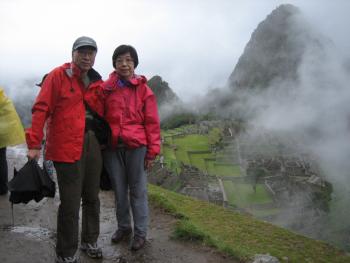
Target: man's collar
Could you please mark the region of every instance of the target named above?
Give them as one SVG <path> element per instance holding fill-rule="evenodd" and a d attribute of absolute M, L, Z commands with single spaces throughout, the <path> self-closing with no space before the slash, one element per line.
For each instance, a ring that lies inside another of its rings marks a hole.
<path fill-rule="evenodd" d="M 70 67 L 66 69 L 66 72 L 69 77 L 78 76 L 76 77 L 81 77 L 81 73 L 82 73 L 79 67 L 73 62 L 70 65 Z M 96 80 L 101 80 L 102 78 L 100 74 L 92 68 L 87 72 L 87 75 L 89 78 L 91 82 L 98 81 Z"/>

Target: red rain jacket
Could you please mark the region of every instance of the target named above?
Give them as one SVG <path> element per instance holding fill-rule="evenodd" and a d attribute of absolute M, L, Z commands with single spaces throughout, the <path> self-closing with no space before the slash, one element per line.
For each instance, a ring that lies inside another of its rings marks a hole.
<path fill-rule="evenodd" d="M 119 138 L 121 138 L 123 143 L 129 148 L 137 148 L 143 146 L 147 147 L 146 159 L 153 159 L 160 153 L 160 123 L 158 113 L 156 97 L 152 91 L 147 85 L 147 79 L 143 76 L 136 76 L 129 81 L 126 86 L 120 84 L 120 80 L 116 72 L 113 72 L 103 84 L 103 90 L 105 98 L 105 118 L 110 126 L 112 134 L 112 147 L 116 147 Z"/>
<path fill-rule="evenodd" d="M 61 162 L 74 162 L 81 158 L 84 137 L 85 121 L 85 107 L 84 102 L 88 104 L 90 108 L 101 116 L 103 116 L 103 105 L 99 97 L 102 81 L 101 77 L 95 70 L 91 69 L 88 73 L 91 82 L 88 88 L 85 88 L 80 78 L 80 70 L 74 63 L 67 63 L 51 71 L 46 78 L 38 95 L 32 109 L 32 126 L 26 130 L 26 140 L 29 149 L 40 149 L 42 141 L 44 135 L 43 131 L 45 123 L 47 120 L 46 146 L 45 159 Z"/>

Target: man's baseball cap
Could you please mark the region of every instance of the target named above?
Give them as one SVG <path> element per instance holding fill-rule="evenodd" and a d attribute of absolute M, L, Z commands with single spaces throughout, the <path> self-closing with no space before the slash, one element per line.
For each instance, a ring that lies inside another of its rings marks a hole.
<path fill-rule="evenodd" d="M 77 38 L 73 44 L 72 50 L 74 51 L 80 48 L 81 47 L 88 46 L 94 48 L 97 52 L 97 46 L 96 41 L 91 38 L 86 36 L 82 36 L 78 38 Z"/>

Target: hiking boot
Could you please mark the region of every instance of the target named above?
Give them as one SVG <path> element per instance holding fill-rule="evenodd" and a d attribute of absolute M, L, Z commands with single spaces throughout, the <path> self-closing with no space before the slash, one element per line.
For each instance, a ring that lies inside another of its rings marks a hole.
<path fill-rule="evenodd" d="M 86 253 L 88 257 L 93 258 L 102 258 L 102 249 L 96 244 L 98 243 L 88 243 L 82 242 L 80 247 L 81 251 L 82 251 Z"/>
<path fill-rule="evenodd" d="M 146 239 L 143 237 L 138 236 L 134 236 L 134 237 L 131 244 L 131 250 L 137 251 L 138 250 L 144 247 L 145 243 L 146 243 Z"/>
<path fill-rule="evenodd" d="M 112 235 L 111 241 L 114 243 L 119 243 L 119 242 L 128 238 L 132 232 L 132 229 L 123 230 L 119 229 Z"/>
<path fill-rule="evenodd" d="M 58 263 L 77 263 L 79 262 L 77 257 L 76 256 L 68 257 L 63 257 L 57 256 L 55 262 Z"/>

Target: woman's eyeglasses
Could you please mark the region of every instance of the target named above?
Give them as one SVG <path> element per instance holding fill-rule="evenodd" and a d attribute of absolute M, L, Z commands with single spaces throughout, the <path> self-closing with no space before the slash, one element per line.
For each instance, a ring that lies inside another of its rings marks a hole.
<path fill-rule="evenodd" d="M 118 65 L 126 63 L 126 64 L 130 64 L 134 63 L 133 59 L 131 58 L 117 58 L 116 60 L 116 64 L 118 64 Z"/>

